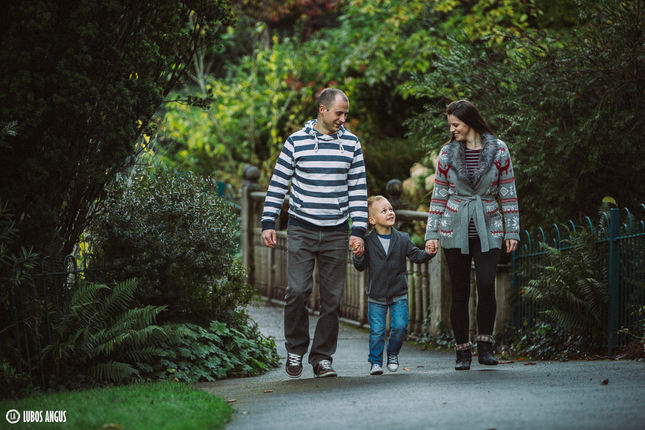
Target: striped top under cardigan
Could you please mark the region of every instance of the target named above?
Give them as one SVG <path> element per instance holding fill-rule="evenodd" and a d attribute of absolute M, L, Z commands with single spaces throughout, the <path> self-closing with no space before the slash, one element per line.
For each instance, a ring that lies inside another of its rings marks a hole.
<path fill-rule="evenodd" d="M 289 224 L 317 230 L 331 229 L 336 230 L 349 229 L 349 216 L 352 218 L 351 234 L 363 238 L 367 228 L 367 192 L 365 168 L 361 144 L 357 137 L 343 127 L 335 134 L 327 135 L 320 133 L 313 128 L 317 120 L 309 120 L 304 127 L 287 138 L 276 164 L 267 192 L 261 221 L 263 229 L 275 229 L 275 219 L 279 216 L 284 198 L 291 184 L 289 212 Z"/>

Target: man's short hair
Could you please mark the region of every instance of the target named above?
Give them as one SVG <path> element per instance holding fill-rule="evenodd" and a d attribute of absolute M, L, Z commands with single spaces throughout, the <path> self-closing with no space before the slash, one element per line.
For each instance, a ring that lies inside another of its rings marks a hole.
<path fill-rule="evenodd" d="M 347 97 L 344 92 L 338 89 L 334 88 L 325 88 L 320 94 L 317 100 L 317 105 L 318 109 L 322 104 L 328 109 L 330 109 L 339 94 L 345 101 L 349 101 Z"/>

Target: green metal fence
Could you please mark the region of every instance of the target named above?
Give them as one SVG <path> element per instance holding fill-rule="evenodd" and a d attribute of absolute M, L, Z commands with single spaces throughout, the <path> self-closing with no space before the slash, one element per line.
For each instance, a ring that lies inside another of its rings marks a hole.
<path fill-rule="evenodd" d="M 610 352 L 615 347 L 625 347 L 636 336 L 645 336 L 645 205 L 640 205 L 636 213 L 632 213 L 627 209 L 611 209 L 608 215 L 602 212 L 597 223 L 593 223 L 589 217 L 585 217 L 584 225 L 577 226 L 570 220 L 564 225 L 552 225 L 547 234 L 543 228 L 537 228 L 532 236 L 527 230 L 522 237 L 521 248 L 512 254 L 513 288 L 518 301 L 511 323 L 522 332 L 535 327 L 539 321 L 550 322 L 541 314 L 545 309 L 521 293 L 532 279 L 539 279 L 541 267 L 546 263 L 547 255 L 539 244 L 543 243 L 560 250 L 566 251 L 570 246 L 571 233 L 583 229 L 596 234 L 598 245 L 601 251 L 601 264 L 608 273 L 609 304 L 608 315 L 608 345 Z M 520 274 L 519 267 L 523 268 Z"/>

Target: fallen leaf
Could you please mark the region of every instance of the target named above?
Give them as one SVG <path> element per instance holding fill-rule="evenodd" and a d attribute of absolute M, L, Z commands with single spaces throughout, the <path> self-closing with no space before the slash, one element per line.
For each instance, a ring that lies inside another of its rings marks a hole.
<path fill-rule="evenodd" d="M 236 399 L 231 399 L 227 400 L 227 403 L 233 403 L 237 401 Z"/>
<path fill-rule="evenodd" d="M 528 362 L 523 365 L 527 366 L 532 365 L 536 365 L 536 363 L 534 362 Z"/>
<path fill-rule="evenodd" d="M 608 385 L 609 383 L 609 379 L 606 379 L 602 381 L 601 384 L 602 385 Z"/>
<path fill-rule="evenodd" d="M 264 390 L 264 393 L 271 393 L 274 391 L 272 390 Z"/>
<path fill-rule="evenodd" d="M 499 360 L 498 363 L 501 364 L 510 364 L 515 362 L 512 360 Z"/>
<path fill-rule="evenodd" d="M 412 369 L 410 369 L 405 367 L 403 367 L 403 370 L 408 370 L 408 371 Z"/>
<path fill-rule="evenodd" d="M 518 358 L 519 361 L 525 361 L 526 359 L 522 357 Z"/>

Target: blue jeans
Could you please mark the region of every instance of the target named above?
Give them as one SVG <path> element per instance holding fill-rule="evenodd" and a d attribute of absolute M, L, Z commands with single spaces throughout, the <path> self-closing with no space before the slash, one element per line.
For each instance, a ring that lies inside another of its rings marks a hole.
<path fill-rule="evenodd" d="M 408 330 L 409 315 L 408 310 L 408 302 L 406 298 L 395 302 L 389 305 L 384 305 L 372 302 L 368 302 L 368 319 L 370 327 L 369 342 L 370 353 L 369 351 L 368 361 L 373 364 L 383 365 L 383 353 L 385 340 L 386 324 L 386 319 L 388 308 L 390 309 L 391 318 L 390 325 L 390 333 L 387 348 L 387 356 L 398 355 Z"/>

